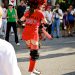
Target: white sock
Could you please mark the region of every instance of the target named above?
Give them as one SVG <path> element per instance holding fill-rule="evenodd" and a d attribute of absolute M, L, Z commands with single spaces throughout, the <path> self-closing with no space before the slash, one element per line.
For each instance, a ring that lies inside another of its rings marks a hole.
<path fill-rule="evenodd" d="M 38 74 L 42 73 L 41 72 L 35 69 L 34 70 L 33 72 Z"/>

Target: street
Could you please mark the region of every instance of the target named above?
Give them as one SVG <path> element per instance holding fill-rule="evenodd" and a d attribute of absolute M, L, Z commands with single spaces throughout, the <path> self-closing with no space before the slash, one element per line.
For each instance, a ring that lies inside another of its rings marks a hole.
<path fill-rule="evenodd" d="M 64 38 L 60 37 L 62 38 L 54 38 L 53 40 L 49 40 L 47 39 L 44 41 L 42 41 L 42 45 L 40 50 L 39 48 L 40 57 L 37 61 L 37 70 L 38 68 L 41 72 L 41 75 L 75 75 L 75 37 L 68 37 L 70 38 L 66 37 Z M 29 57 L 29 51 L 26 46 L 24 42 L 21 40 L 20 39 L 20 44 L 22 45 L 18 46 L 17 46 L 14 41 L 13 36 L 12 38 L 11 36 L 10 41 L 14 47 L 16 51 L 17 58 L 19 67 L 22 73 L 22 75 L 31 75 L 28 73 Z"/>
<path fill-rule="evenodd" d="M 40 51 L 39 49 L 40 57 L 37 62 L 37 69 L 41 70 L 42 74 L 40 75 L 75 75 L 75 37 L 70 37 L 68 38 L 58 38 L 60 39 L 55 38 L 52 40 L 48 40 L 47 38 L 47 40 L 42 42 L 42 45 Z M 22 41 L 19 42 L 21 43 L 20 47 L 15 45 L 14 46 L 16 50 L 17 60 L 18 58 L 18 63 L 22 73 L 22 75 L 29 75 L 28 71 L 29 57 L 29 51 L 26 47 L 25 43 Z M 13 41 L 10 42 L 14 43 Z"/>

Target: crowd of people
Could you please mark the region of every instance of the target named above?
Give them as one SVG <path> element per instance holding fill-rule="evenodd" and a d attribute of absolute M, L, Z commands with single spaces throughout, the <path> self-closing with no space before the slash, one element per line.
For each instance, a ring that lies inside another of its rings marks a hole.
<path fill-rule="evenodd" d="M 62 9 L 60 9 L 60 5 L 58 4 L 54 5 L 56 6 L 47 5 L 43 5 L 43 7 L 41 9 L 45 17 L 48 22 L 48 26 L 46 30 L 47 30 L 49 34 L 50 34 L 54 37 L 59 38 L 61 35 L 62 37 L 69 36 L 73 36 L 73 32 L 75 31 L 75 24 L 74 26 L 75 20 L 75 10 L 71 4 L 65 11 L 62 11 Z M 23 27 L 24 26 L 22 26 L 18 24 L 17 25 L 17 20 L 21 18 L 23 15 L 25 11 L 26 13 L 26 11 L 28 7 L 26 3 L 25 4 L 23 0 L 22 0 L 19 5 L 15 8 L 13 5 L 14 4 L 9 4 L 8 7 L 8 9 L 5 8 L 3 2 L 2 5 L 3 14 L 2 17 L 2 26 L 0 30 L 0 35 L 4 35 L 2 36 L 5 37 L 6 40 L 9 41 L 9 34 L 10 30 L 12 34 L 13 31 L 15 34 L 15 41 L 18 46 L 19 44 L 18 38 L 21 39 L 22 39 L 21 36 L 22 38 L 21 34 L 22 36 Z M 10 15 L 11 13 L 12 15 L 12 16 Z M 8 18 L 9 17 L 11 18 Z M 14 22 L 11 22 L 12 21 Z"/>
<path fill-rule="evenodd" d="M 3 2 L 2 5 L 2 9 L 1 7 L 2 11 L 2 24 L 0 30 L 0 35 L 2 35 L 6 41 L 9 41 L 9 38 L 10 34 L 14 32 L 15 38 L 15 43 L 18 45 L 20 45 L 18 37 L 19 38 L 21 39 L 21 35 L 22 29 L 21 27 L 23 26 L 17 24 L 17 20 L 21 18 L 23 16 L 25 9 L 26 11 L 26 6 L 24 2 L 25 1 L 21 1 L 18 7 L 16 9 L 12 3 L 8 4 L 8 8 L 7 9 L 5 8 Z"/>
<path fill-rule="evenodd" d="M 60 5 L 57 3 L 55 7 L 50 6 L 52 5 L 47 5 L 47 6 L 43 8 L 43 12 L 45 17 L 48 22 L 48 28 L 47 28 L 49 35 L 50 33 L 53 37 L 60 38 L 61 36 L 64 37 L 72 37 L 73 36 L 73 32 L 75 32 L 75 24 L 74 26 L 75 22 L 75 10 L 71 4 L 64 12 L 61 8 L 60 10 Z"/>
<path fill-rule="evenodd" d="M 41 39 L 45 39 L 47 36 L 49 39 L 56 38 L 54 37 L 59 38 L 60 38 L 62 34 L 62 37 L 72 37 L 73 35 L 74 30 L 75 32 L 75 24 L 74 26 L 75 20 L 75 10 L 71 4 L 65 11 L 62 11 L 62 9 L 60 9 L 60 5 L 58 3 L 54 6 L 48 5 L 47 4 L 46 0 L 41 0 L 43 1 L 37 0 L 29 0 L 28 5 L 24 3 L 24 1 L 23 0 L 19 3 L 21 4 L 15 8 L 13 4 L 9 4 L 7 10 L 4 6 L 4 4 L 2 4 L 2 9 L 0 6 L 0 11 L 2 11 L 2 13 L 0 13 L 0 21 L 1 21 L 0 23 L 2 22 L 2 24 L 0 24 L 0 33 L 1 36 L 2 34 L 6 41 L 3 41 L 3 42 L 7 43 L 7 48 L 8 46 L 9 45 L 11 49 L 13 49 L 12 46 L 11 47 L 9 43 L 5 42 L 7 41 L 9 42 L 10 31 L 11 33 L 13 30 L 15 37 L 15 41 L 16 45 L 20 45 L 19 40 L 20 39 L 22 39 L 26 44 L 30 50 L 30 60 L 28 72 L 29 70 L 30 74 L 31 75 L 40 75 L 41 72 L 36 70 L 35 68 L 36 66 L 36 61 L 39 57 L 39 52 L 38 54 L 39 45 L 38 47 L 39 42 L 39 38 L 41 41 Z M 5 49 L 6 47 L 6 45 L 4 45 Z M 0 48 L 1 49 L 0 52 L 3 49 Z M 16 60 L 16 56 L 15 58 L 14 56 L 15 60 Z M 3 46 L 4 43 L 1 45 Z M 16 64 L 18 62 L 15 62 L 15 63 Z M 9 62 L 10 61 L 6 62 L 9 63 Z M 14 72 L 16 73 L 18 71 Z M 11 74 L 6 74 L 9 75 Z M 16 74 L 12 74 L 15 75 L 16 75 Z M 28 7 L 29 5 L 29 9 Z M 15 52 L 14 55 L 15 56 Z M 0 40 L 1 41 L 3 40 Z M 9 52 L 9 49 L 8 50 Z M 13 60 L 13 57 L 12 58 Z"/>

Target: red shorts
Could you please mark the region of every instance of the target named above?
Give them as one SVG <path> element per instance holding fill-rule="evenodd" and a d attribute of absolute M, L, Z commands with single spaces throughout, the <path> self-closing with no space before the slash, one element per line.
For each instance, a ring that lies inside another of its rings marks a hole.
<path fill-rule="evenodd" d="M 26 27 L 23 31 L 22 35 L 22 39 L 25 41 L 26 41 L 27 46 L 31 48 L 29 49 L 38 49 L 38 42 L 39 38 L 38 31 L 35 32 L 30 29 L 32 28 L 27 28 L 26 30 Z"/>

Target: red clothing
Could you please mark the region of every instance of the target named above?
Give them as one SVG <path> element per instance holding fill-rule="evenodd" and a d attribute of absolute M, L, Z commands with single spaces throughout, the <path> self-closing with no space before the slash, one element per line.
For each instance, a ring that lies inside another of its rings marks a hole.
<path fill-rule="evenodd" d="M 26 23 L 26 25 L 23 31 L 22 35 L 22 39 L 25 40 L 29 40 L 33 39 L 38 41 L 39 36 L 38 35 L 38 28 L 40 24 L 40 22 L 44 17 L 43 13 L 41 11 L 37 10 L 35 10 L 35 12 L 29 17 L 28 18 L 29 14 L 29 11 L 27 11 L 24 15 L 26 19 L 25 25 Z"/>

